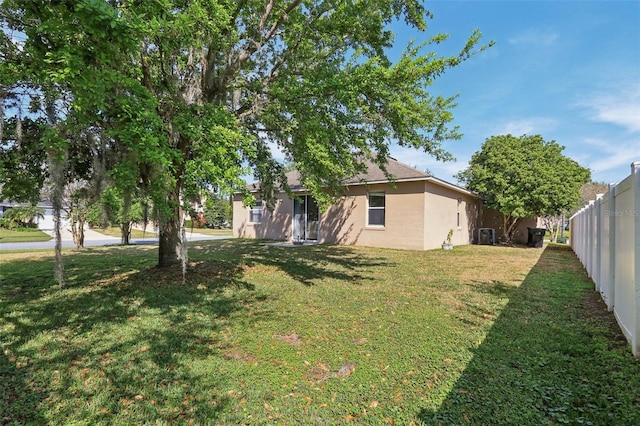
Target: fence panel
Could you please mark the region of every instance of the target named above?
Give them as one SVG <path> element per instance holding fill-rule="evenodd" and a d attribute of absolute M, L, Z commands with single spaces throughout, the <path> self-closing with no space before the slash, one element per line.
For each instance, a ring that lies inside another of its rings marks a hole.
<path fill-rule="evenodd" d="M 631 180 L 627 178 L 615 190 L 616 205 L 615 234 L 616 242 L 614 262 L 614 278 L 616 285 L 614 304 L 614 311 L 624 333 L 628 338 L 633 336 L 634 332 L 635 309 L 634 260 L 635 254 L 633 237 L 634 217 L 626 212 L 633 212 L 634 193 Z"/>
<path fill-rule="evenodd" d="M 608 193 L 599 196 L 570 218 L 571 234 L 570 241 L 572 248 L 594 282 L 596 291 L 600 292 L 609 309 L 613 311 L 621 329 L 631 344 L 633 355 L 640 357 L 640 161 L 631 165 L 631 175 L 616 185 L 612 185 Z"/>
<path fill-rule="evenodd" d="M 610 280 L 610 244 L 611 240 L 610 235 L 610 214 L 607 213 L 611 211 L 610 194 L 608 193 L 600 198 L 599 222 L 600 224 L 599 233 L 600 244 L 599 255 L 599 271 L 598 282 L 599 290 L 603 299 L 611 311 L 613 305 L 612 296 L 613 298 L 612 286 Z"/>

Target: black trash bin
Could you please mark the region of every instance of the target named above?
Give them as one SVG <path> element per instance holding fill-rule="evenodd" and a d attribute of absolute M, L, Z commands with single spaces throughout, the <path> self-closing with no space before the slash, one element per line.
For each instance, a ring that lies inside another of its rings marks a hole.
<path fill-rule="evenodd" d="M 528 236 L 527 247 L 542 248 L 543 246 L 544 237 L 546 232 L 546 228 L 540 228 L 528 227 Z"/>

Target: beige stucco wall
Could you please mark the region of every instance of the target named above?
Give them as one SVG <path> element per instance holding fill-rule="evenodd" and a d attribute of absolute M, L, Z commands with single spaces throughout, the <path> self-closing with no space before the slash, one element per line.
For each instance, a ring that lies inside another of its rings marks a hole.
<path fill-rule="evenodd" d="M 333 242 L 341 244 L 423 250 L 424 213 L 423 208 L 424 201 L 423 182 L 406 182 L 393 187 L 388 184 L 363 185 L 353 186 L 348 189 L 348 196 L 344 197 L 340 202 L 330 207 L 321 220 L 320 232 L 321 236 L 321 242 Z M 368 192 L 385 192 L 385 226 L 367 226 L 367 196 Z"/>
<path fill-rule="evenodd" d="M 457 245 L 463 245 L 473 243 L 477 227 L 479 215 L 479 200 L 475 197 L 462 193 L 451 188 L 436 184 L 432 182 L 425 182 L 425 209 L 426 224 L 424 238 L 424 249 L 431 249 L 440 247 L 445 240 L 450 229 L 453 229 L 452 244 Z M 458 224 L 458 211 L 460 215 L 460 219 Z"/>
<path fill-rule="evenodd" d="M 244 208 L 241 195 L 234 196 L 233 205 L 233 219 L 232 224 L 233 236 L 237 238 L 256 238 L 280 240 L 288 240 L 291 238 L 292 226 L 292 221 L 293 201 L 283 194 L 279 194 L 273 209 L 263 208 L 263 218 L 261 223 L 253 223 L 249 222 L 249 216 L 250 208 Z"/>
<path fill-rule="evenodd" d="M 477 227 L 478 203 L 476 198 L 429 181 L 400 182 L 393 186 L 389 184 L 355 185 L 348 188 L 347 194 L 321 214 L 319 229 L 319 243 L 329 243 L 420 250 L 438 248 L 446 238 L 449 228 L 454 230 L 452 242 L 456 245 L 472 243 Z M 243 207 L 241 197 L 234 198 L 233 237 L 291 240 L 293 202 L 282 194 L 272 212 L 264 208 L 262 224 L 249 224 L 249 209 Z M 385 227 L 367 226 L 367 196 L 368 192 L 385 192 Z M 457 223 L 458 211 L 460 211 L 460 227 Z"/>

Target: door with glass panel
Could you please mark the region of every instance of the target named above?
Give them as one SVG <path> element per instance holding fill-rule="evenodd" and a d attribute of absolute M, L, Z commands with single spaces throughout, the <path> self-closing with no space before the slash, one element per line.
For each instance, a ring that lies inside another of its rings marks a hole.
<path fill-rule="evenodd" d="M 318 240 L 319 218 L 319 207 L 311 195 L 301 195 L 294 198 L 294 202 L 293 239 L 295 241 L 302 241 L 309 240 L 314 241 Z"/>

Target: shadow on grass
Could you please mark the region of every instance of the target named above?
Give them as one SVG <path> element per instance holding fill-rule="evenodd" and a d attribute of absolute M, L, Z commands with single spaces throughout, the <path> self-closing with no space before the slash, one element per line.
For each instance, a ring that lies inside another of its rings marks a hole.
<path fill-rule="evenodd" d="M 246 307 L 256 297 L 251 291 L 235 297 L 224 290 L 241 282 L 241 268 L 205 266 L 207 279 L 200 279 L 196 285 L 181 285 L 181 279 L 174 280 L 175 271 L 152 268 L 153 258 L 147 253 L 133 251 L 129 248 L 91 249 L 65 254 L 66 287 L 60 290 L 51 278 L 52 264 L 49 259 L 16 261 L 4 265 L 0 291 L 1 300 L 2 354 L 0 361 L 0 379 L 3 396 L 0 423 L 39 424 L 54 422 L 65 423 L 64 418 L 81 418 L 90 423 L 103 422 L 128 410 L 148 413 L 149 418 L 164 418 L 170 421 L 193 418 L 202 420 L 216 418 L 216 411 L 224 408 L 226 395 L 214 395 L 204 404 L 167 413 L 159 403 L 178 409 L 189 394 L 181 385 L 195 380 L 188 369 L 175 367 L 187 353 L 190 358 L 205 357 L 209 345 L 196 344 L 201 337 L 188 312 L 197 312 L 205 318 L 207 331 L 216 333 L 218 320 Z M 51 411 L 45 413 L 38 409 L 46 398 L 48 406 L 57 406 L 54 419 Z M 205 382 L 215 389 L 215 379 Z M 149 382 L 158 389 L 149 389 Z"/>
<path fill-rule="evenodd" d="M 274 313 L 264 309 L 251 310 L 267 297 L 245 280 L 245 268 L 262 265 L 277 268 L 302 285 L 316 285 L 319 278 L 347 279 L 355 284 L 367 279 L 365 269 L 382 263 L 379 259 L 365 258 L 346 247 L 313 246 L 293 250 L 267 246 L 255 241 L 193 243 L 186 284 L 182 284 L 182 270 L 156 268 L 156 249 L 145 247 L 88 248 L 77 252 L 64 252 L 66 287 L 60 290 L 52 279 L 53 257 L 16 259 L 3 264 L 0 279 L 0 326 L 2 351 L 0 355 L 0 424 L 25 423 L 39 424 L 77 419 L 91 423 L 110 422 L 116 417 L 131 422 L 153 418 L 171 422 L 212 422 L 228 403 L 229 396 L 216 390 L 234 379 L 233 373 L 212 372 L 196 367 L 234 352 L 233 342 L 225 338 L 227 318 L 234 315 L 246 315 L 248 324 L 266 319 Z"/>
<path fill-rule="evenodd" d="M 45 424 L 46 422 L 42 413 L 38 411 L 37 407 L 40 401 L 46 396 L 46 392 L 35 392 L 29 385 L 33 380 L 33 373 L 17 364 L 15 356 L 7 356 L 4 350 L 0 352 L 0 424 Z"/>
<path fill-rule="evenodd" d="M 333 279 L 350 281 L 354 284 L 374 279 L 366 272 L 371 267 L 390 265 L 388 260 L 374 257 L 363 257 L 361 251 L 356 251 L 347 246 L 327 245 L 310 245 L 295 247 L 286 247 L 267 245 L 264 241 L 246 240 L 224 240 L 216 244 L 203 245 L 197 242 L 192 246 L 200 249 L 193 258 L 215 259 L 234 264 L 240 263 L 249 267 L 257 265 L 269 266 L 279 269 L 292 279 L 306 286 L 317 285 L 320 281 Z"/>
<path fill-rule="evenodd" d="M 600 300 L 590 280 L 569 248 L 558 246 L 548 246 L 519 288 L 509 290 L 507 286 L 492 286 L 492 291 L 510 299 L 455 385 L 437 410 L 424 410 L 417 415 L 422 423 L 434 425 L 472 424 L 476 425 L 603 424 L 630 425 L 640 424 L 640 396 L 636 393 L 640 386 L 640 364 L 633 361 L 630 351 L 612 316 Z M 470 316 L 482 314 L 471 309 L 467 311 Z"/>

